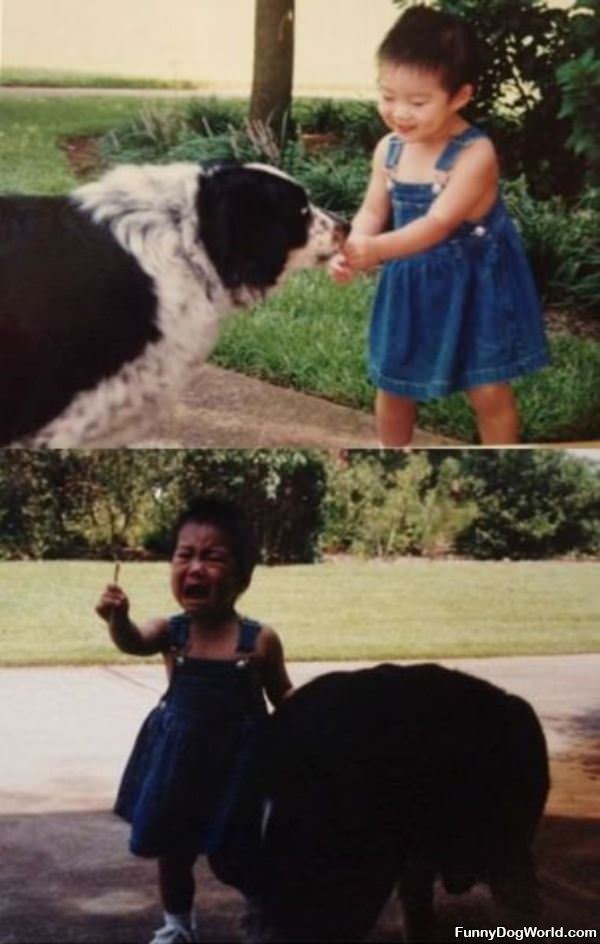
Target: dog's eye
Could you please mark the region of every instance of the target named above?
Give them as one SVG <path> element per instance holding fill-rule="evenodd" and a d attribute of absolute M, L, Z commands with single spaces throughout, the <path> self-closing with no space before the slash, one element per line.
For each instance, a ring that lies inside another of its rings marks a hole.
<path fill-rule="evenodd" d="M 301 215 L 305 216 L 309 214 L 310 213 L 310 209 L 307 205 L 300 210 Z"/>

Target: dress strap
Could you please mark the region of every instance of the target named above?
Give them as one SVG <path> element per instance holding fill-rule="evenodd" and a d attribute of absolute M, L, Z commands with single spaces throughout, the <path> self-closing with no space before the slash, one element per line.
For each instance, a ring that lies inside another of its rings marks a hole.
<path fill-rule="evenodd" d="M 462 132 L 454 136 L 449 140 L 437 161 L 435 167 L 435 171 L 442 171 L 448 173 L 452 168 L 458 156 L 466 146 L 468 146 L 474 140 L 481 137 L 485 137 L 485 133 L 475 126 L 470 126 Z"/>
<path fill-rule="evenodd" d="M 237 649 L 238 653 L 250 654 L 254 651 L 258 635 L 261 629 L 261 624 L 258 622 L 245 617 L 241 617 Z"/>
<path fill-rule="evenodd" d="M 188 642 L 190 627 L 190 616 L 184 613 L 171 616 L 168 621 L 168 648 L 177 655 L 182 654 Z M 250 653 L 254 651 L 258 635 L 261 629 L 261 623 L 242 616 L 240 623 L 238 640 L 236 651 L 243 653 Z"/>
<path fill-rule="evenodd" d="M 190 616 L 184 612 L 170 617 L 168 621 L 168 648 L 177 656 L 182 656 L 188 642 L 190 627 Z"/>
<path fill-rule="evenodd" d="M 398 162 L 403 149 L 403 143 L 396 135 L 392 135 L 388 142 L 388 146 L 384 162 L 384 169 L 387 179 L 387 183 L 388 189 L 392 190 L 394 183 L 394 170 Z"/>
<path fill-rule="evenodd" d="M 384 166 L 387 171 L 391 171 L 395 168 L 397 164 L 403 149 L 403 143 L 397 135 L 391 135 L 389 141 L 385 159 Z"/>

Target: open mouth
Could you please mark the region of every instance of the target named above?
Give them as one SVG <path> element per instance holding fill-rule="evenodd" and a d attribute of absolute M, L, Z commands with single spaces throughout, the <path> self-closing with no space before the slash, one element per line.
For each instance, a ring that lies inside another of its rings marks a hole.
<path fill-rule="evenodd" d="M 184 586 L 184 597 L 196 600 L 204 600 L 208 599 L 210 591 L 208 586 L 199 584 L 193 584 Z"/>

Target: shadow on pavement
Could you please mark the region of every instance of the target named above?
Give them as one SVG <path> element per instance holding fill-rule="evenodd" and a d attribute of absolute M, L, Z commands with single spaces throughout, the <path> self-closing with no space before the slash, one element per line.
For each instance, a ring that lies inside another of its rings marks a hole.
<path fill-rule="evenodd" d="M 161 919 L 157 897 L 154 861 L 136 859 L 127 852 L 128 828 L 108 811 L 19 815 L 0 817 L 1 841 L 0 878 L 0 944 L 145 944 Z M 546 910 L 539 927 L 564 927 L 568 929 L 591 929 L 600 926 L 600 820 L 550 815 L 545 819 L 538 842 L 539 867 Z M 239 940 L 238 927 L 243 901 L 235 891 L 218 883 L 202 860 L 197 867 L 199 916 L 206 941 L 222 942 Z M 484 889 L 479 888 L 460 898 L 449 898 L 440 889 L 437 894 L 441 941 L 455 941 L 455 926 L 478 929 L 512 925 L 497 910 Z M 386 909 L 370 941 L 402 941 L 399 909 L 393 905 Z"/>
<path fill-rule="evenodd" d="M 0 944 L 79 944 L 85 942 L 116 944 L 143 944 L 149 940 L 152 930 L 162 923 L 157 894 L 155 861 L 135 858 L 127 850 L 128 827 L 110 812 L 88 812 L 6 816 L 1 818 L 0 903 Z M 197 869 L 199 914 L 206 939 L 217 943 L 237 940 L 237 927 L 243 901 L 235 891 L 217 883 L 202 860 Z"/>

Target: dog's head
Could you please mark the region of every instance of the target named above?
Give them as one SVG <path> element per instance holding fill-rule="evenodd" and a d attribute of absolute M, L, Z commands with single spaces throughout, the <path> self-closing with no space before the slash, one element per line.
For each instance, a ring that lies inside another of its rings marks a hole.
<path fill-rule="evenodd" d="M 292 270 L 324 265 L 340 248 L 350 227 L 344 220 L 311 204 L 303 187 L 281 171 L 263 164 L 224 164 L 202 169 L 197 203 L 200 237 L 207 253 L 225 287 L 233 291 L 247 289 L 252 293 L 264 294 Z"/>

